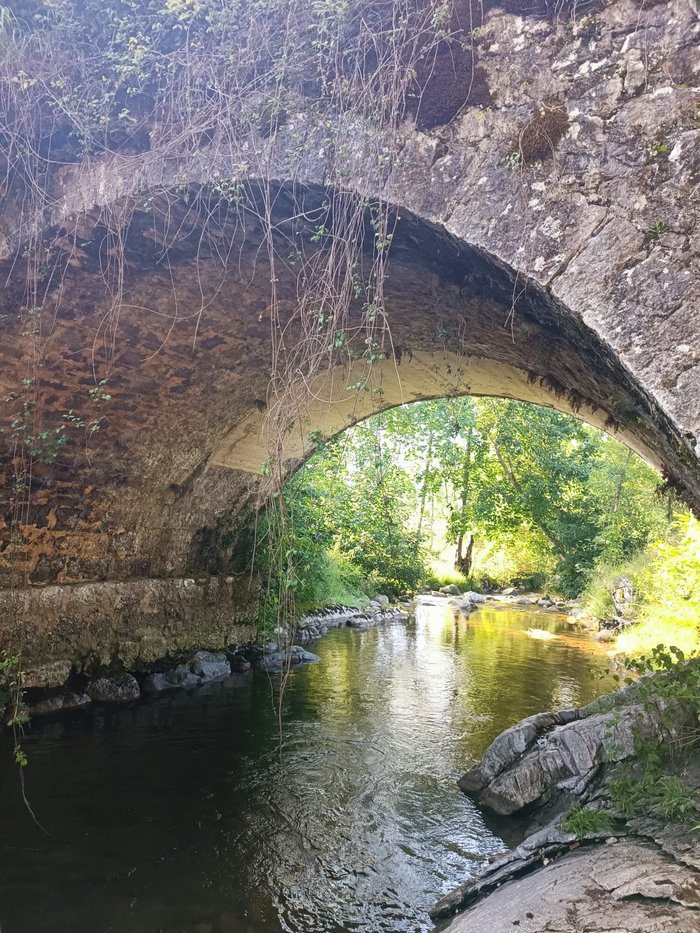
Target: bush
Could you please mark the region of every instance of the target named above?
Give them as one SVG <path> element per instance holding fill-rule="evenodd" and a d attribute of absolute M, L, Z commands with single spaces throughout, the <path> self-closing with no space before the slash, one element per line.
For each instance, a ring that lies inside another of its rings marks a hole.
<path fill-rule="evenodd" d="M 639 597 L 635 615 L 638 623 L 619 635 L 616 644 L 617 650 L 629 656 L 638 656 L 649 652 L 660 643 L 681 649 L 687 658 L 700 653 L 700 522 L 688 515 L 678 517 L 668 539 L 655 545 L 648 553 L 648 566 L 638 577 Z"/>

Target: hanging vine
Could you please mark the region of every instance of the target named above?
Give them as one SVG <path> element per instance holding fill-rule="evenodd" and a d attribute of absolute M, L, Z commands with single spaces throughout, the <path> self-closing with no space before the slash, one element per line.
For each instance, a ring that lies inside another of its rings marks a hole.
<path fill-rule="evenodd" d="M 99 231 L 98 262 L 109 304 L 94 340 L 92 398 L 102 398 L 118 342 L 127 268 L 127 243 L 130 226 L 145 217 L 152 226 L 162 261 L 167 262 L 184 237 L 197 240 L 196 254 L 220 259 L 221 281 L 252 226 L 260 237 L 259 261 L 265 263 L 271 287 L 263 318 L 269 323 L 270 377 L 265 407 L 270 452 L 259 500 L 268 504 L 267 551 L 270 556 L 266 600 L 280 626 L 294 629 L 296 572 L 293 524 L 278 493 L 285 477 L 285 438 L 299 423 L 321 374 L 344 360 L 366 367 L 393 353 L 385 301 L 385 278 L 396 218 L 384 193 L 401 152 L 403 124 L 418 113 L 440 50 L 464 51 L 455 1 L 445 0 L 23 0 L 12 7 L 0 6 L 0 183 L 9 216 L 17 217 L 13 238 L 26 269 L 24 294 L 17 309 L 27 348 L 25 379 L 11 400 L 17 409 L 7 442 L 12 446 L 11 545 L 19 556 L 30 503 L 33 466 L 78 449 L 77 440 L 100 428 L 99 416 L 88 423 L 69 410 L 55 423 L 45 423 L 36 368 L 60 305 L 65 277 L 84 258 L 86 230 Z M 107 177 L 115 195 L 100 209 L 58 211 L 57 178 L 70 174 L 72 190 L 89 192 Z M 310 198 L 302 179 L 311 151 L 323 160 L 326 185 L 321 199 Z M 349 181 L 360 165 L 367 174 L 367 198 L 360 197 Z M 279 293 L 280 277 L 296 282 L 293 302 Z M 21 590 L 27 570 L 18 556 L 12 585 Z M 21 672 L 22 626 L 19 606 L 16 655 Z M 195 318 L 207 315 L 204 297 Z"/>

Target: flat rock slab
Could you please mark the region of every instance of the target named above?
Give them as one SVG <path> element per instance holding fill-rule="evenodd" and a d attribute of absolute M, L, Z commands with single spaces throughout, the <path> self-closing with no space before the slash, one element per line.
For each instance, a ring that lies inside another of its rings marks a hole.
<path fill-rule="evenodd" d="M 449 926 L 449 933 L 582 933 L 700 933 L 700 873 L 692 868 L 678 863 L 651 843 L 635 840 L 622 840 L 613 845 L 586 846 L 552 862 L 531 874 L 505 883 L 483 900 L 457 917 Z"/>

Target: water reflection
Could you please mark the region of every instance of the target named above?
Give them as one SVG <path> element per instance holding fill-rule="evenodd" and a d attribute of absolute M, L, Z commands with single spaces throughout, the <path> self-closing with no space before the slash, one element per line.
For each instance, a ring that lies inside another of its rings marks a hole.
<path fill-rule="evenodd" d="M 3 933 L 258 933 L 263 930 L 307 931 L 417 931 L 431 928 L 425 911 L 439 895 L 477 870 L 481 859 L 503 847 L 453 783 L 499 731 L 526 715 L 545 709 L 583 704 L 613 684 L 589 679 L 589 667 L 606 665 L 597 645 L 556 615 L 490 607 L 467 618 L 450 610 L 420 608 L 415 623 L 361 632 L 337 630 L 319 642 L 320 663 L 293 673 L 283 699 L 284 727 L 280 739 L 267 675 L 237 675 L 196 695 L 176 694 L 90 720 L 83 716 L 39 730 L 29 737 L 28 793 L 50 835 L 41 834 L 21 807 L 15 774 L 4 756 L 0 765 L 0 922 Z M 527 636 L 528 628 L 546 629 L 559 637 L 546 641 Z"/>

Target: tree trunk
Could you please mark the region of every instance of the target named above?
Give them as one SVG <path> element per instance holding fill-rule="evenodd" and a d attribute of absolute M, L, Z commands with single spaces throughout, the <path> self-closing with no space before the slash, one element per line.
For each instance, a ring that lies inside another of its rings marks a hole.
<path fill-rule="evenodd" d="M 458 538 L 455 563 L 454 568 L 465 576 L 469 576 L 471 569 L 473 556 L 474 538 L 473 534 L 469 532 L 467 545 L 465 554 L 463 553 L 464 535 L 460 534 Z"/>
<path fill-rule="evenodd" d="M 470 531 L 468 534 L 466 552 L 463 552 L 465 533 L 461 531 L 458 536 L 454 567 L 465 576 L 469 575 L 471 569 L 474 540 L 474 535 Z M 470 425 L 467 441 L 463 470 L 461 497 L 462 512 L 465 513 L 469 500 L 469 491 L 471 464 L 471 453 L 473 429 Z"/>

